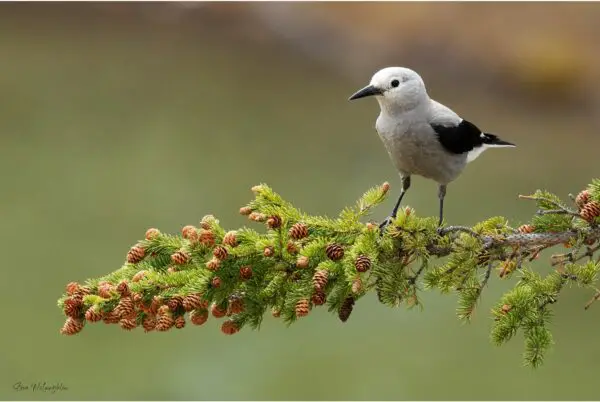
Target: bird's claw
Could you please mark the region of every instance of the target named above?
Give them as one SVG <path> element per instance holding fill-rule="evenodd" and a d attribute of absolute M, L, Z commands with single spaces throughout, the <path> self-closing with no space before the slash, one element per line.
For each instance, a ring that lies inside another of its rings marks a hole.
<path fill-rule="evenodd" d="M 394 218 L 395 217 L 389 216 L 379 225 L 380 232 L 382 236 L 385 231 L 385 230 L 390 223 L 391 223 Z"/>
<path fill-rule="evenodd" d="M 439 236 L 442 237 L 446 234 L 444 228 L 442 226 L 438 226 L 437 230 L 436 231 Z"/>

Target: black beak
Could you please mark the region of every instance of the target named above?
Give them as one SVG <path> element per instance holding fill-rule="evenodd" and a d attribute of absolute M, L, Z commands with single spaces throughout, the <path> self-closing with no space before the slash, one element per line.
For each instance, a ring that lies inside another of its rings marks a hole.
<path fill-rule="evenodd" d="M 352 95 L 349 99 L 349 100 L 353 100 L 369 96 L 377 95 L 381 95 L 382 91 L 374 86 L 370 85 L 363 88 Z"/>

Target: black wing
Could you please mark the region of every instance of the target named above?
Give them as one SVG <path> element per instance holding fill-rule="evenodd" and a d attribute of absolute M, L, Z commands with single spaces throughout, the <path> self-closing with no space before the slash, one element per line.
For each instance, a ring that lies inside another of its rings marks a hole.
<path fill-rule="evenodd" d="M 466 120 L 462 120 L 460 124 L 451 126 L 446 125 L 432 124 L 431 125 L 437 135 L 439 141 L 448 152 L 455 154 L 461 154 L 472 150 L 485 144 L 500 146 L 514 146 L 514 144 L 502 140 L 495 135 L 487 133 L 483 133 L 479 128 L 472 123 Z"/>

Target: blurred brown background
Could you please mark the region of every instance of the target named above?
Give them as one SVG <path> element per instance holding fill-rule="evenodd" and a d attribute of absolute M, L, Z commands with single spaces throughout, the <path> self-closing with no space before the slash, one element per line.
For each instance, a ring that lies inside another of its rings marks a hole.
<path fill-rule="evenodd" d="M 67 282 L 102 275 L 120 266 L 130 245 L 151 225 L 172 233 L 212 212 L 230 229 L 248 224 L 236 211 L 252 197 L 249 187 L 264 181 L 307 212 L 333 215 L 371 186 L 388 180 L 396 193 L 401 184 L 373 128 L 378 109 L 375 101 L 347 102 L 347 96 L 366 84 L 375 71 L 390 64 L 410 67 L 422 74 L 431 95 L 478 125 L 518 144 L 517 149 L 488 151 L 448 188 L 446 217 L 450 223 L 470 224 L 496 214 L 505 215 L 516 225 L 534 213 L 534 206 L 516 198 L 541 186 L 563 196 L 579 190 L 598 174 L 600 91 L 600 5 L 593 3 L 180 3 L 78 4 L 4 3 L 0 5 L 0 147 L 3 266 L 1 316 L 0 399 L 84 399 L 295 399 L 597 399 L 596 372 L 600 355 L 597 338 L 600 309 L 582 310 L 591 294 L 569 289 L 555 307 L 555 347 L 542 370 L 521 369 L 522 337 L 499 349 L 488 343 L 489 307 L 510 284 L 494 281 L 485 294 L 473 324 L 463 325 L 455 318 L 455 296 L 426 295 L 424 312 L 385 308 L 371 296 L 361 300 L 347 324 L 320 310 L 289 328 L 269 316 L 260 331 L 245 330 L 233 337 L 223 337 L 216 322 L 165 334 L 127 333 L 114 326 L 91 325 L 75 338 L 58 335 L 64 318 L 55 303 Z M 406 201 L 422 215 L 436 215 L 436 184 L 417 178 Z M 53 393 L 14 390 L 16 383 L 63 383 L 69 390 Z M 373 217 L 381 220 L 393 205 L 392 198 Z M 539 261 L 535 269 L 548 271 L 546 261 Z"/>

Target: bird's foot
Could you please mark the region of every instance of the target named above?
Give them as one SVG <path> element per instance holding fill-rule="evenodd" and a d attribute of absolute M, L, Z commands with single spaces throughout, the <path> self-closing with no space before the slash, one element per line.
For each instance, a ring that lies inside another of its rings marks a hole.
<path fill-rule="evenodd" d="M 381 236 L 384 233 L 388 225 L 392 222 L 395 217 L 391 216 L 388 216 L 379 226 Z"/>
<path fill-rule="evenodd" d="M 437 230 L 437 234 L 441 237 L 443 237 L 446 233 L 446 232 L 442 226 L 438 226 Z"/>

